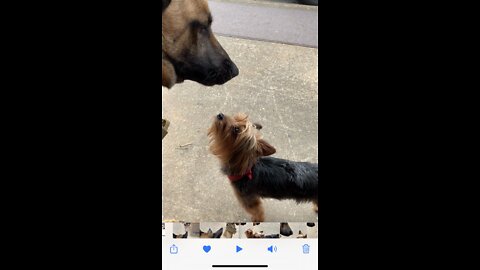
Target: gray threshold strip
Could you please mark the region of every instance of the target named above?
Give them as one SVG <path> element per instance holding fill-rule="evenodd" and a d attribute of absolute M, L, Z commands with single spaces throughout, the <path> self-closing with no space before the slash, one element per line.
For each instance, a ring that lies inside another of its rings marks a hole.
<path fill-rule="evenodd" d="M 318 48 L 318 46 L 314 45 L 305 44 L 291 43 L 284 41 L 273 40 L 258 38 L 254 38 L 247 36 L 243 36 L 227 34 L 217 33 L 219 32 L 214 32 L 216 36 L 228 37 L 235 38 L 245 39 L 259 41 L 264 42 L 268 42 L 281 44 L 288 45 L 305 47 L 312 48 Z"/>
<path fill-rule="evenodd" d="M 318 8 L 300 8 L 296 5 L 271 5 L 250 3 L 246 2 L 218 1 L 209 1 L 209 6 L 213 16 L 214 22 L 212 26 L 213 32 L 223 36 L 234 37 L 287 44 L 318 48 Z"/>

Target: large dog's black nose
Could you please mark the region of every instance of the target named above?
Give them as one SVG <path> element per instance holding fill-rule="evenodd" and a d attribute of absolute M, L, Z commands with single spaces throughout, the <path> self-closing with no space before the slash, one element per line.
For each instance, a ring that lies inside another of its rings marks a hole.
<path fill-rule="evenodd" d="M 218 121 L 219 120 L 223 120 L 224 118 L 224 114 L 223 113 L 219 113 L 217 116 Z"/>
<path fill-rule="evenodd" d="M 236 77 L 239 73 L 239 71 L 236 65 L 229 59 L 225 59 L 223 64 L 226 71 L 229 75 L 229 79 Z"/>
<path fill-rule="evenodd" d="M 239 71 L 236 65 L 230 60 L 225 60 L 224 64 L 227 69 L 228 70 L 230 74 L 230 78 L 232 78 L 236 77 L 239 73 Z"/>

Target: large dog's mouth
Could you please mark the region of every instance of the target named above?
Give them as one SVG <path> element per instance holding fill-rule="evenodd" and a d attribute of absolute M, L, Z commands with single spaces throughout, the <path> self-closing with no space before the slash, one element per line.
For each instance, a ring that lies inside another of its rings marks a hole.
<path fill-rule="evenodd" d="M 206 66 L 199 64 L 191 63 L 187 63 L 170 58 L 170 62 L 173 64 L 177 78 L 177 83 L 181 83 L 185 80 L 190 80 L 195 81 L 205 86 L 222 85 L 237 76 L 238 76 L 239 72 L 238 68 L 231 60 L 227 59 L 223 61 L 221 66 L 218 67 Z"/>
<path fill-rule="evenodd" d="M 180 80 L 190 80 L 195 81 L 205 86 L 222 85 L 232 79 L 238 75 L 238 70 L 235 66 L 235 69 L 226 69 L 222 70 L 216 69 L 205 70 L 201 69 L 179 68 L 175 67 L 176 72 Z"/>
<path fill-rule="evenodd" d="M 177 73 L 177 79 L 176 83 L 180 83 L 184 82 L 185 79 Z"/>

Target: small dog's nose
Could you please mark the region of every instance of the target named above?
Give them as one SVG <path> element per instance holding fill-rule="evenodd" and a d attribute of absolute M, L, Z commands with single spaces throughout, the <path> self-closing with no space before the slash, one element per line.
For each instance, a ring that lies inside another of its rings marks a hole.
<path fill-rule="evenodd" d="M 217 119 L 219 120 L 223 120 L 224 119 L 224 115 L 225 114 L 221 113 L 217 115 Z"/>

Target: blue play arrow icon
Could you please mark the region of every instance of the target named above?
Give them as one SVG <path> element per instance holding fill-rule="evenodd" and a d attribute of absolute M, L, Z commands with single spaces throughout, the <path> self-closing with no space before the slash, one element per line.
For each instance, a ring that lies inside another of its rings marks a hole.
<path fill-rule="evenodd" d="M 236 251 L 237 253 L 241 251 L 242 250 L 244 249 L 240 248 L 242 247 L 236 246 Z"/>

